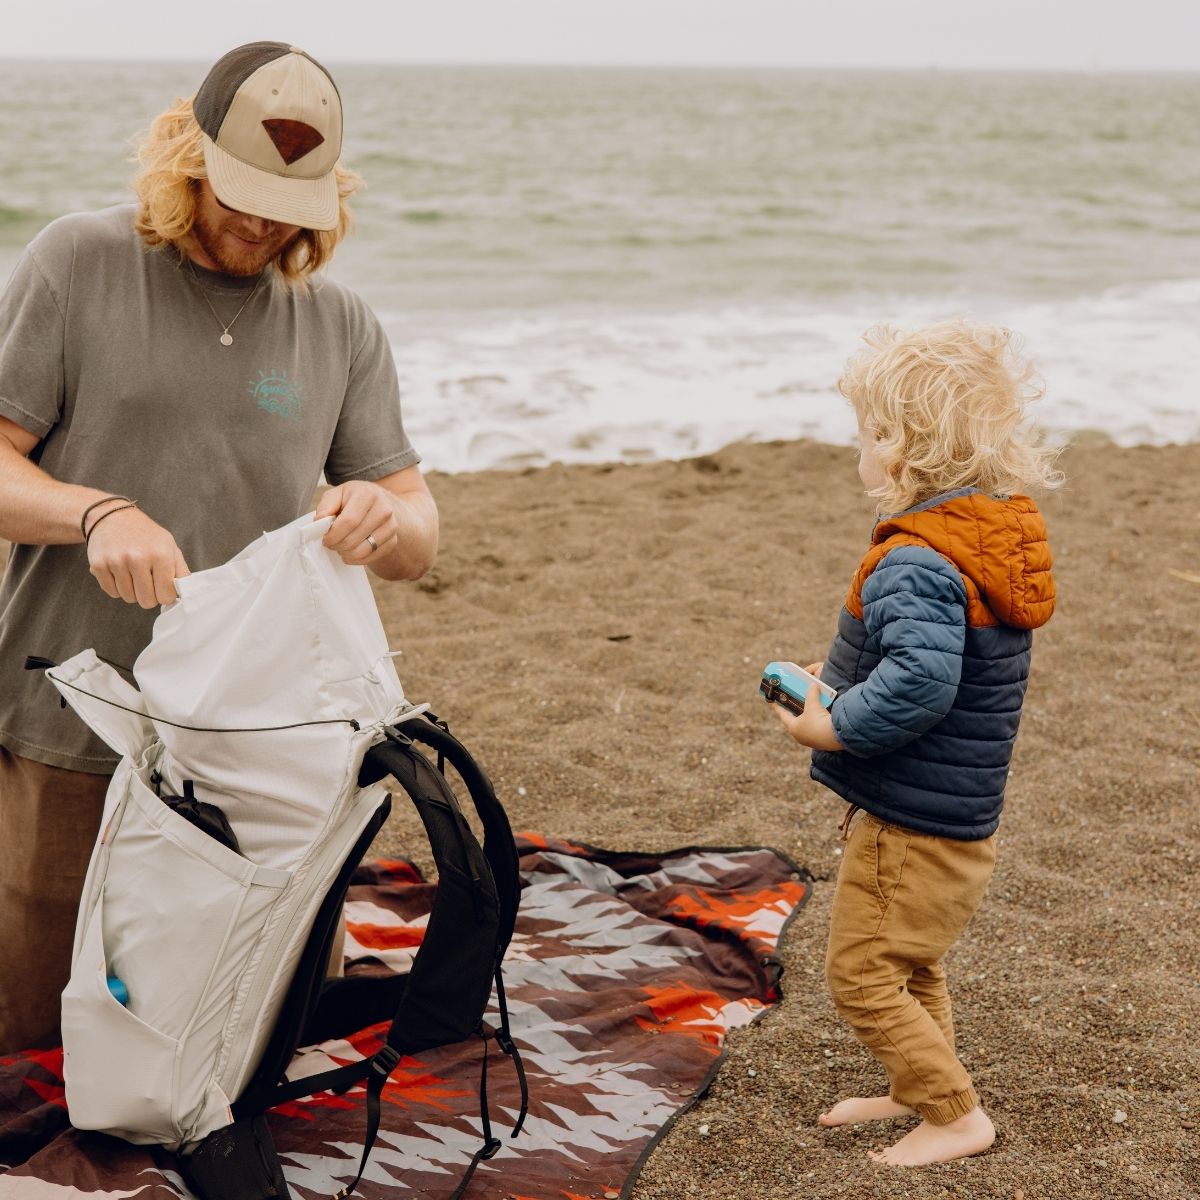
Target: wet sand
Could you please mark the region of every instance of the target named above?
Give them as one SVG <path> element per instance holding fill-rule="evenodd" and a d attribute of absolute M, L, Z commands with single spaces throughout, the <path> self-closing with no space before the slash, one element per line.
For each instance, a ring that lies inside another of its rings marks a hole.
<path fill-rule="evenodd" d="M 429 700 L 487 767 L 517 826 L 618 848 L 663 849 L 697 843 L 775 845 L 818 877 L 813 899 L 785 938 L 785 1002 L 756 1027 L 736 1032 L 711 1094 L 679 1121 L 644 1169 L 633 1200 L 720 1200 L 801 1197 L 1113 1198 L 1200 1197 L 1200 901 L 1200 747 L 1200 446 L 1124 449 L 1101 444 L 1075 448 L 1062 460 L 1070 483 L 1044 503 L 1061 595 L 1057 615 L 1035 638 L 1031 683 L 1002 822 L 997 873 L 982 910 L 947 959 L 961 1054 L 999 1131 L 991 1153 L 951 1166 L 902 1171 L 869 1164 L 865 1150 L 897 1138 L 911 1122 L 827 1132 L 814 1125 L 817 1113 L 841 1096 L 883 1091 L 883 1074 L 837 1019 L 825 991 L 822 966 L 842 804 L 808 778 L 808 754 L 790 742 L 755 691 L 759 668 L 771 658 L 820 659 L 873 520 L 848 450 L 807 443 L 741 445 L 689 462 L 430 477 L 442 514 L 442 556 L 426 580 L 378 589 L 408 695 Z M 407 853 L 424 842 L 406 812 L 387 829 L 381 849 Z"/>

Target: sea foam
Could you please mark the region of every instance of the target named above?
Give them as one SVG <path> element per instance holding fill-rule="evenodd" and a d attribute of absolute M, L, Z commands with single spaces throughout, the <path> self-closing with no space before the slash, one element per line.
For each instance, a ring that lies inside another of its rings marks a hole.
<path fill-rule="evenodd" d="M 1069 301 L 966 306 L 959 300 L 900 299 L 840 304 L 835 310 L 801 303 L 654 312 L 615 311 L 484 318 L 479 312 L 422 323 L 384 314 L 401 378 L 406 426 L 428 469 L 458 472 L 498 467 L 679 458 L 708 453 L 735 441 L 808 438 L 841 445 L 855 440 L 854 416 L 835 388 L 838 373 L 865 329 L 882 321 L 907 328 L 958 315 L 1002 325 L 1019 332 L 1045 383 L 1046 395 L 1033 415 L 1055 441 L 1091 430 L 1124 444 L 1200 441 L 1200 279 L 1115 289 Z"/>

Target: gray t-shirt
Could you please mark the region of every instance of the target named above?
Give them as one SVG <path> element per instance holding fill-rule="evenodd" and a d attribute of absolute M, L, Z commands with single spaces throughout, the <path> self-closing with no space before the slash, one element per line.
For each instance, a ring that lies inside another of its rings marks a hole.
<path fill-rule="evenodd" d="M 190 267 L 174 248 L 148 249 L 133 229 L 133 205 L 55 220 L 29 245 L 0 300 L 0 413 L 42 440 L 31 456 L 53 478 L 135 498 L 150 517 L 172 532 L 193 572 L 221 564 L 262 533 L 308 512 L 322 470 L 330 483 L 378 479 L 420 461 L 403 428 L 394 359 L 380 323 L 359 298 L 326 278 L 315 280 L 308 295 L 296 295 L 265 278 L 232 328 L 233 345 L 220 344 L 221 327 L 205 300 L 228 322 L 250 294 L 253 283 Z M 88 647 L 117 664 L 130 665 L 148 642 L 156 612 L 109 598 L 90 574 L 84 546 L 14 546 L 0 589 L 0 742 L 14 753 L 54 765 L 97 774 L 112 771 L 116 757 L 60 700 L 42 673 L 23 670 L 26 654 L 60 661 Z"/>

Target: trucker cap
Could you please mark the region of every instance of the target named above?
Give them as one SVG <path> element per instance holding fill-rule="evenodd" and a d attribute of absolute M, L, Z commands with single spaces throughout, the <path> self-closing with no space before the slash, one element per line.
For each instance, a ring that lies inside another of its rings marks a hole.
<path fill-rule="evenodd" d="M 211 69 L 193 100 L 193 110 L 203 133 L 204 155 L 209 181 L 218 199 L 229 207 L 261 217 L 316 230 L 331 230 L 338 225 L 339 203 L 334 167 L 341 152 L 342 114 L 339 93 L 327 70 L 299 48 L 277 42 L 259 41 L 240 46 L 223 56 Z"/>

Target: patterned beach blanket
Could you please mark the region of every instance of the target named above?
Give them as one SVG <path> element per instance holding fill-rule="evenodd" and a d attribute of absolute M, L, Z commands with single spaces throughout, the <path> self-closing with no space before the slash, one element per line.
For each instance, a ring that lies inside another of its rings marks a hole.
<path fill-rule="evenodd" d="M 699 1098 L 718 1069 L 728 1030 L 755 1021 L 779 998 L 779 940 L 810 892 L 809 875 L 773 850 L 691 848 L 660 854 L 619 853 L 525 833 L 518 838 L 523 885 L 520 915 L 504 971 L 512 1029 L 528 1075 L 530 1110 L 520 1136 L 508 1137 L 519 1113 L 519 1087 L 510 1061 L 492 1049 L 486 1084 L 493 1129 L 504 1148 L 479 1165 L 464 1200 L 574 1200 L 627 1196 L 647 1155 L 678 1114 Z M 172 1154 L 69 1128 L 63 1092 L 61 1050 L 0 1057 L 0 1196 L 5 1200 L 158 1200 L 190 1196 Z M 367 1200 L 451 1197 L 482 1139 L 479 1093 L 482 1042 L 476 1040 L 402 1060 L 383 1094 L 383 1124 L 358 1195 Z M 342 1095 L 322 1094 L 273 1109 L 269 1121 L 293 1194 L 300 1200 L 331 1196 L 355 1177 L 364 1140 L 364 1092 L 359 1088 Z M 362 867 L 348 899 L 347 973 L 407 969 L 421 941 L 434 889 L 411 863 L 386 859 Z M 371 1055 L 381 1046 L 387 1025 L 377 1025 L 350 1038 L 303 1049 L 288 1074 L 293 1078 Z"/>

